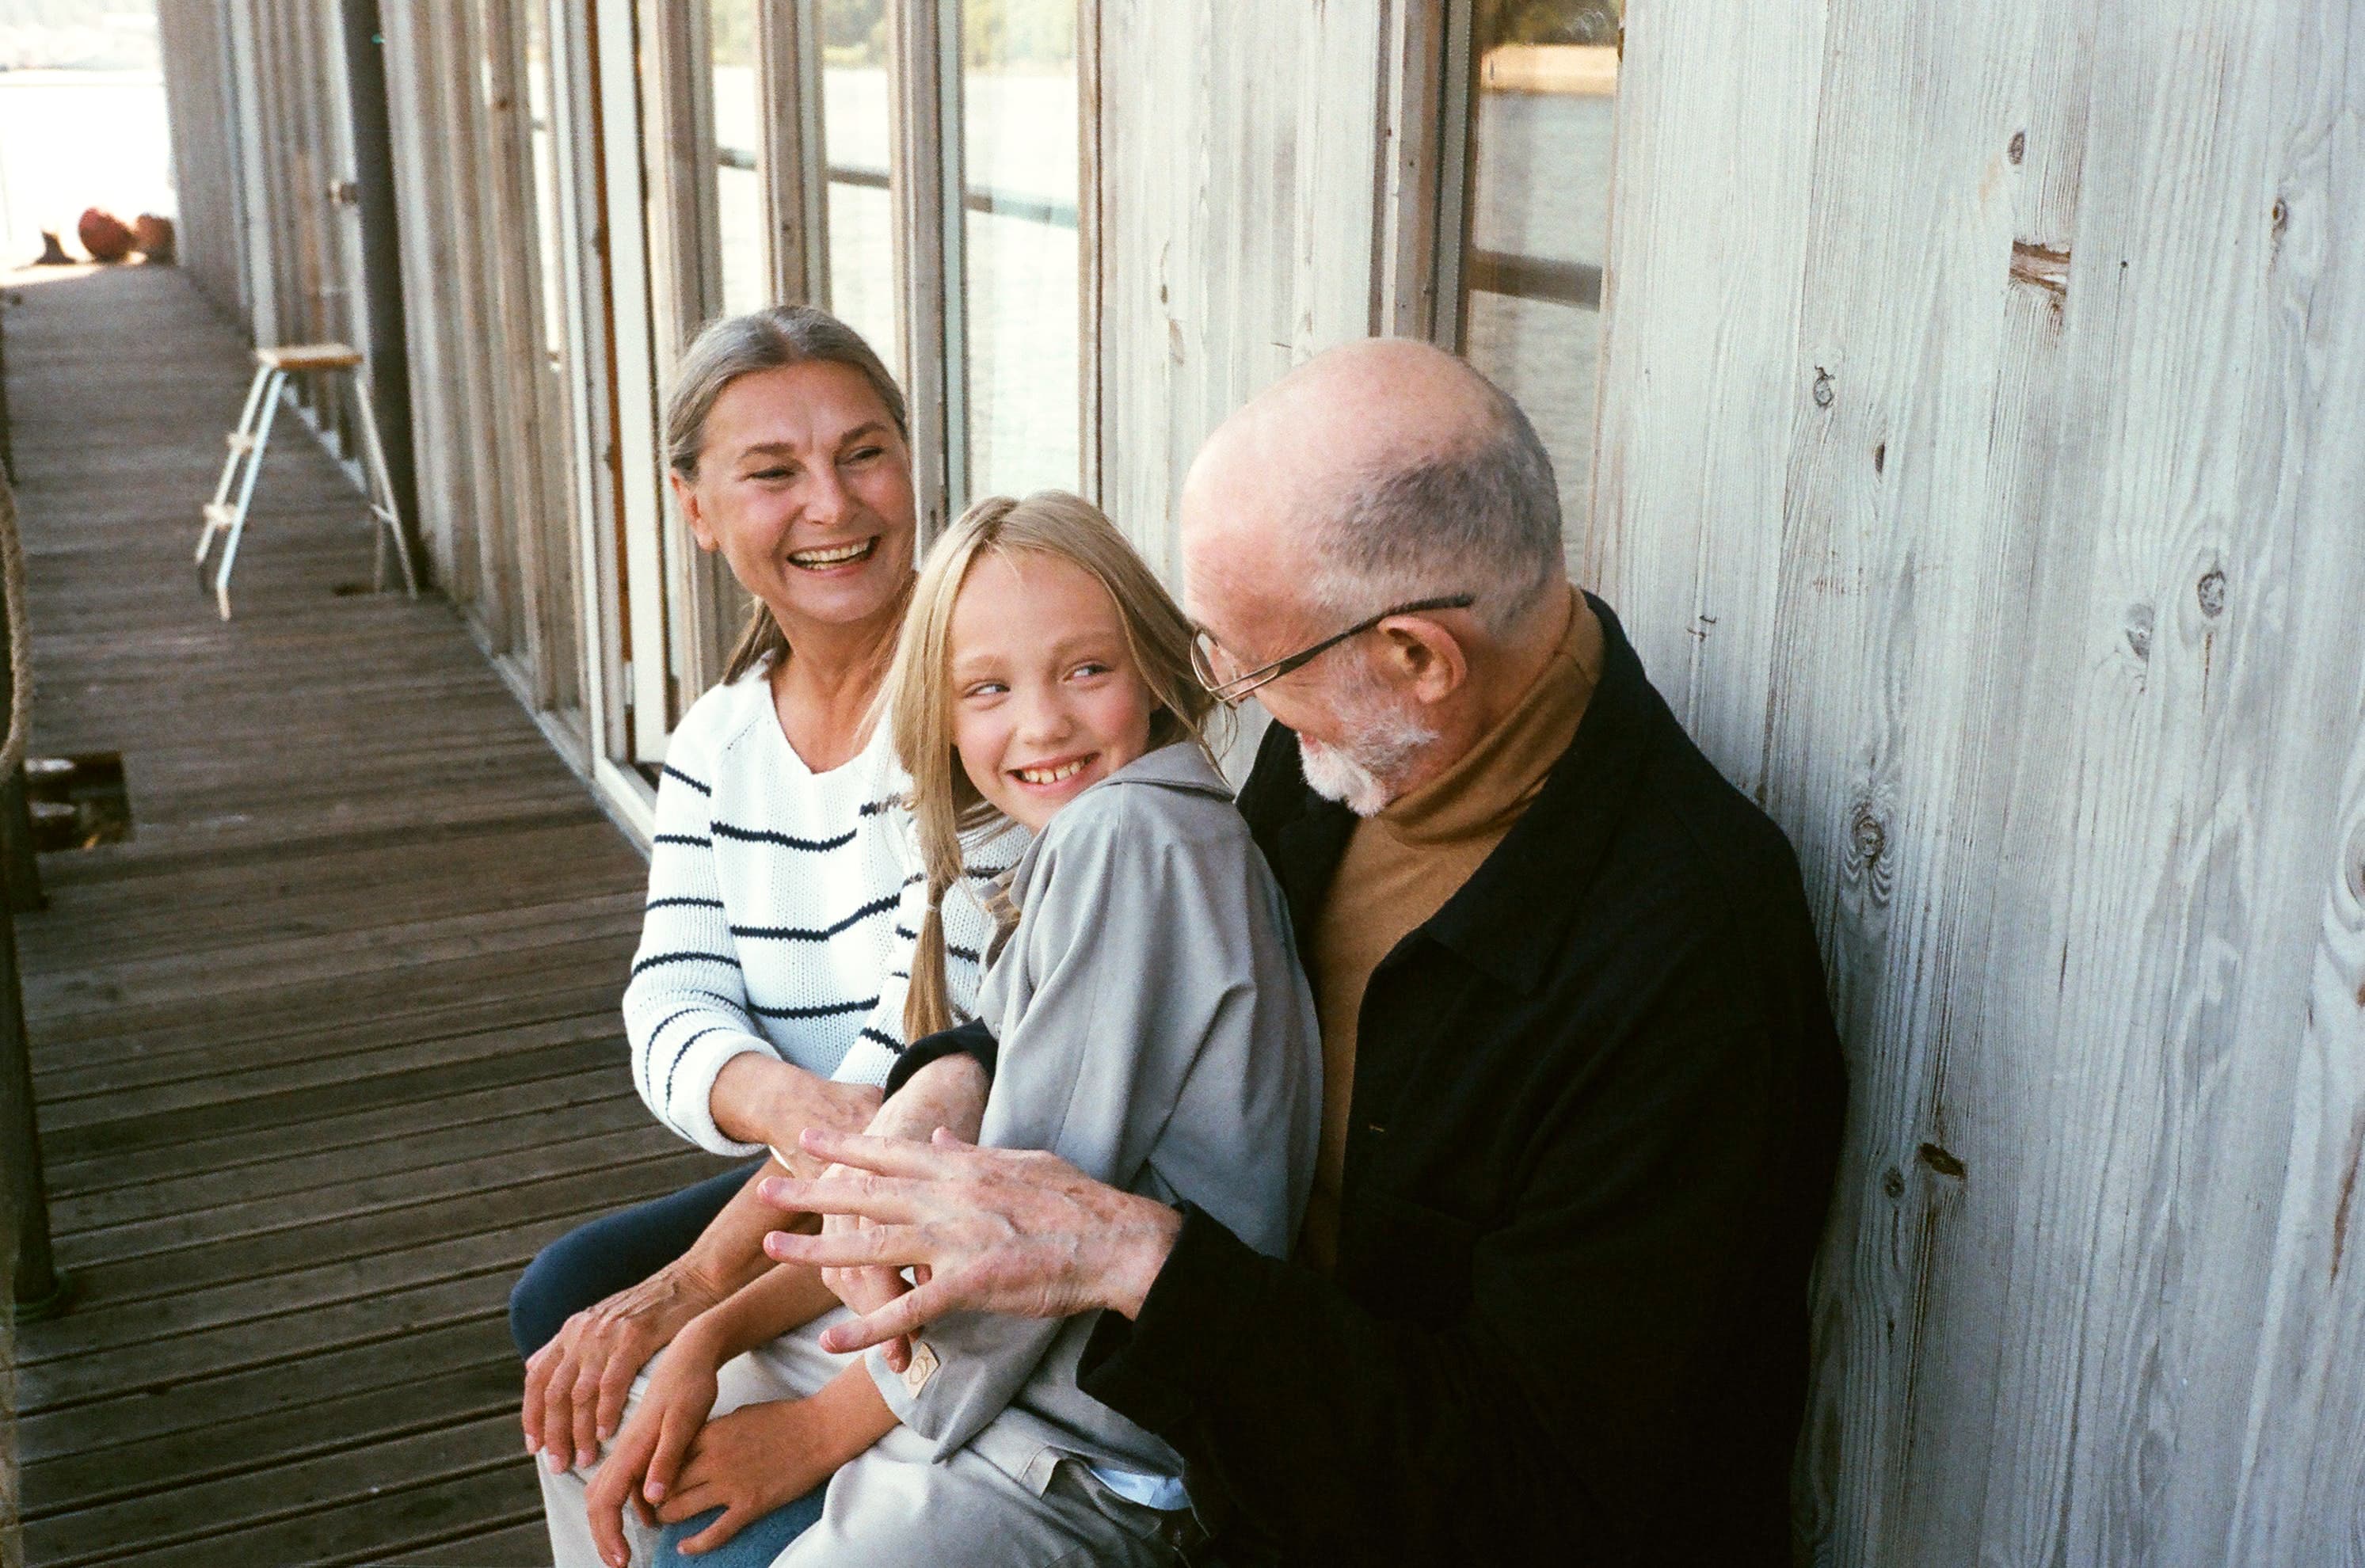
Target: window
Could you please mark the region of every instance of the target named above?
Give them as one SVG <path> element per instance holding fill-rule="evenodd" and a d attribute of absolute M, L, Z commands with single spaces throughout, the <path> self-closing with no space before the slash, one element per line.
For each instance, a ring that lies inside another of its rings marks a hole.
<path fill-rule="evenodd" d="M 1460 276 L 1463 286 L 1459 342 L 1466 357 L 1520 402 L 1552 457 L 1568 538 L 1581 532 L 1589 512 L 1602 272 L 1607 243 L 1612 130 L 1623 0 L 1483 0 L 1474 9 L 1470 44 L 1469 151 Z"/>
<path fill-rule="evenodd" d="M 962 7 L 961 162 L 965 191 L 961 252 L 967 383 L 967 469 L 970 498 L 1078 486 L 1081 418 L 1078 199 L 1080 186 L 1075 0 L 965 0 Z"/>
<path fill-rule="evenodd" d="M 757 0 L 710 0 L 707 35 L 714 152 L 722 313 L 735 316 L 770 303 L 767 249 L 758 63 Z"/>
<path fill-rule="evenodd" d="M 826 171 L 826 308 L 861 333 L 886 364 L 909 375 L 899 328 L 896 293 L 897 249 L 893 233 L 891 37 L 887 0 L 824 0 L 821 8 L 821 82 L 824 165 Z"/>

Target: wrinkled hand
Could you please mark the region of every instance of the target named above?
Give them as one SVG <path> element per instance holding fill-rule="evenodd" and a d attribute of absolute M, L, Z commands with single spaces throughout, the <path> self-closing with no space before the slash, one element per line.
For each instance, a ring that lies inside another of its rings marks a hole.
<path fill-rule="evenodd" d="M 813 1132 L 804 1137 L 806 1152 L 851 1169 L 823 1180 L 768 1179 L 758 1189 L 765 1199 L 783 1208 L 869 1220 L 867 1226 L 810 1236 L 774 1231 L 764 1238 L 768 1256 L 831 1269 L 926 1266 L 930 1279 L 876 1309 L 830 1328 L 820 1338 L 824 1348 L 843 1353 L 913 1333 L 950 1310 L 980 1310 L 1029 1317 L 1060 1317 L 1104 1306 L 1135 1316 L 1182 1226 L 1177 1211 L 1091 1180 L 1066 1161 L 1042 1152 L 977 1148 L 941 1130 L 927 1143 Z"/>
<path fill-rule="evenodd" d="M 880 1138 L 926 1139 L 940 1126 L 973 1141 L 981 1126 L 991 1081 L 974 1058 L 961 1055 L 943 1058 L 922 1068 L 902 1090 L 883 1104 L 869 1125 L 868 1135 Z M 825 1286 L 857 1315 L 873 1313 L 913 1288 L 896 1268 L 824 1268 L 820 1274 Z M 909 1337 L 898 1336 L 885 1342 L 883 1354 L 890 1370 L 900 1373 L 909 1368 Z M 870 1224 L 856 1215 L 824 1215 L 822 1233 L 843 1238 Z M 830 1165 L 822 1174 L 824 1180 L 852 1174 L 846 1166 Z M 924 1264 L 913 1271 L 916 1282 L 925 1283 L 930 1272 Z"/>
<path fill-rule="evenodd" d="M 679 1543 L 678 1551 L 691 1556 L 720 1547 L 755 1519 L 826 1483 L 836 1465 L 826 1454 L 830 1445 L 814 1400 L 801 1399 L 748 1405 L 708 1422 L 696 1434 L 678 1479 L 656 1511 L 657 1519 L 669 1525 L 718 1506 L 726 1510 L 719 1519 Z"/>
<path fill-rule="evenodd" d="M 521 1421 L 528 1452 L 540 1453 L 552 1473 L 590 1466 L 598 1458 L 599 1444 L 615 1431 L 634 1376 L 692 1317 L 721 1301 L 724 1293 L 686 1271 L 670 1267 L 572 1316 L 554 1338 L 527 1361 Z"/>
<path fill-rule="evenodd" d="M 653 1527 L 658 1520 L 653 1506 L 664 1501 L 677 1482 L 685 1454 L 712 1411 L 718 1393 L 716 1361 L 690 1333 L 678 1338 L 656 1364 L 640 1401 L 592 1478 L 587 1492 L 589 1528 L 603 1561 L 617 1568 L 625 1568 L 631 1553 L 622 1530 L 622 1508 L 629 1503 Z"/>

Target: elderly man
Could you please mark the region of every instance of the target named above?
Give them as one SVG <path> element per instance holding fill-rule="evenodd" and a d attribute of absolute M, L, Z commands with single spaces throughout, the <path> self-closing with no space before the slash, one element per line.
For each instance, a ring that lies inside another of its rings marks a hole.
<path fill-rule="evenodd" d="M 1316 1194 L 1295 1260 L 1262 1258 L 1205 1216 L 1093 1184 L 1048 1156 L 812 1133 L 808 1150 L 871 1174 L 770 1183 L 767 1195 L 801 1209 L 861 1216 L 868 1227 L 768 1239 L 773 1257 L 835 1265 L 927 1265 L 926 1283 L 833 1332 L 835 1350 L 884 1341 L 959 1307 L 1045 1316 L 1099 1310 L 1083 1387 L 1184 1454 L 1191 1500 L 1230 1561 L 1787 1562 L 1788 1471 L 1807 1385 L 1809 1269 L 1833 1180 L 1844 1085 L 1796 861 L 1778 830 L 1713 770 L 1653 690 L 1610 610 L 1567 583 L 1550 462 L 1517 406 L 1457 359 L 1410 342 L 1367 342 L 1319 356 L 1239 410 L 1205 445 L 1182 498 L 1188 599 L 1202 626 L 1202 678 L 1227 697 L 1255 692 L 1275 718 L 1239 801 L 1285 889 L 1317 1002 L 1328 1081 Z M 915 1047 L 912 1065 L 957 1048 L 992 1056 L 973 1028 Z"/>

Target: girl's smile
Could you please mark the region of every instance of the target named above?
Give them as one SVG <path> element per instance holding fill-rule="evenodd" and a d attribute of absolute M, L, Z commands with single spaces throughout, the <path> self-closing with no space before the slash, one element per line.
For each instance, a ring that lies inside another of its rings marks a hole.
<path fill-rule="evenodd" d="M 962 586 L 949 624 L 955 746 L 971 783 L 997 810 L 1037 832 L 1073 797 L 1146 752 L 1154 704 L 1137 668 L 1117 608 L 1106 588 L 1082 567 L 1048 554 L 1010 553 L 981 555 Z"/>

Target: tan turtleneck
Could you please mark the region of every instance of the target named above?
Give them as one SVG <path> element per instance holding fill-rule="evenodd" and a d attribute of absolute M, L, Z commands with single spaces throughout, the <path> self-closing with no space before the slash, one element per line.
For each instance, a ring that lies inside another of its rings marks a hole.
<path fill-rule="evenodd" d="M 1573 740 L 1597 679 L 1602 650 L 1602 626 L 1582 597 L 1572 588 L 1568 624 L 1544 668 L 1508 714 L 1445 772 L 1357 823 L 1315 924 L 1313 977 L 1325 1069 L 1323 1126 L 1316 1175 L 1301 1240 L 1302 1255 L 1327 1272 L 1335 1261 L 1339 1199 L 1362 1002 L 1371 974 L 1399 941 L 1435 914 L 1507 835 Z"/>

